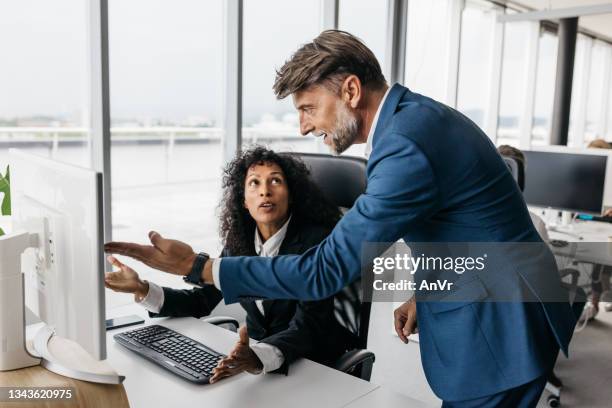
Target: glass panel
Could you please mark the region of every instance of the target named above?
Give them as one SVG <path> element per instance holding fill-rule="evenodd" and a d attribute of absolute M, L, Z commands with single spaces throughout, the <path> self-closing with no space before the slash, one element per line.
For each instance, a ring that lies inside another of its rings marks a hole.
<path fill-rule="evenodd" d="M 289 2 L 281 0 L 244 1 L 244 20 L 243 45 L 244 49 L 243 92 L 243 144 L 248 145 L 256 143 L 267 146 L 278 151 L 291 151 L 312 152 L 318 150 L 314 137 L 301 137 L 299 131 L 298 116 L 290 96 L 281 101 L 277 100 L 272 90 L 276 71 L 301 45 L 312 40 L 319 34 L 320 24 L 320 1 L 308 0 L 297 2 Z M 270 16 L 282 16 L 282 18 L 275 18 L 271 24 Z"/>
<path fill-rule="evenodd" d="M 0 172 L 4 173 L 8 158 L 8 148 L 16 147 L 27 151 L 85 167 L 90 167 L 89 138 L 86 127 L 88 99 L 85 2 L 78 0 L 60 0 L 52 2 L 26 1 L 0 2 L 0 53 L 3 57 L 0 68 Z"/>
<path fill-rule="evenodd" d="M 164 236 L 183 240 L 197 249 L 204 248 L 216 256 L 221 251 L 215 210 L 219 202 L 222 165 L 221 140 L 223 65 L 223 0 L 201 2 L 197 0 L 163 1 L 135 0 L 127 2 L 114 0 L 109 5 L 109 49 L 111 86 L 113 239 L 146 243 L 148 230 L 155 230 Z M 137 262 L 137 269 L 143 278 L 171 286 L 182 285 L 178 278 L 149 269 Z M 119 300 L 107 298 L 108 307 L 133 300 L 130 295 Z"/>
<path fill-rule="evenodd" d="M 339 29 L 347 31 L 358 37 L 372 50 L 382 67 L 385 61 L 386 34 L 387 16 L 387 1 L 357 0 L 340 0 L 339 17 Z"/>
<path fill-rule="evenodd" d="M 584 76 L 585 64 L 585 56 L 592 44 L 592 40 L 588 37 L 582 34 L 578 34 L 576 46 L 571 99 L 570 116 L 570 120 L 568 136 L 568 145 L 578 147 L 582 147 L 583 141 L 582 142 L 584 129 L 582 127 L 585 123 L 579 123 L 579 114 L 585 107 L 583 102 L 585 101 L 584 94 L 587 90 L 585 86 Z"/>
<path fill-rule="evenodd" d="M 546 145 L 550 144 L 551 119 L 553 106 L 556 71 L 557 44 L 558 40 L 556 35 L 546 31 L 543 31 L 540 36 L 538 58 L 535 101 L 532 134 L 532 145 Z"/>
<path fill-rule="evenodd" d="M 609 93 L 608 98 L 608 104 L 607 123 L 606 128 L 607 130 L 605 139 L 609 141 L 612 141 L 612 67 L 610 70 L 610 78 L 609 83 L 610 81 L 610 86 L 608 92 Z M 611 53 L 612 51 L 612 46 L 610 46 L 611 48 Z"/>
<path fill-rule="evenodd" d="M 604 81 L 604 73 L 605 45 L 602 41 L 595 41 L 593 44 L 589 77 L 586 110 L 585 142 L 602 137 L 597 134 L 598 125 L 601 115 L 603 93 L 602 84 Z"/>
<path fill-rule="evenodd" d="M 497 144 L 512 144 L 518 146 L 519 140 L 520 119 L 523 112 L 526 96 L 526 89 L 528 58 L 528 50 L 526 46 L 529 40 L 530 24 L 523 22 L 506 23 L 504 29 L 504 43 L 501 84 Z"/>
<path fill-rule="evenodd" d="M 458 84 L 457 107 L 462 112 L 479 126 L 483 127 L 486 114 L 489 108 L 488 104 L 490 91 L 491 61 L 496 14 L 491 3 L 467 2 L 462 14 L 460 56 Z"/>
<path fill-rule="evenodd" d="M 387 5 L 387 1 L 355 0 L 340 0 L 339 29 L 345 30 L 358 37 L 372 50 L 379 62 L 384 72 L 386 39 Z M 366 143 L 351 146 L 343 155 L 347 155 L 364 157 Z"/>
<path fill-rule="evenodd" d="M 450 15 L 451 5 L 449 0 L 410 0 L 409 5 L 407 31 L 407 37 L 405 85 L 415 92 L 421 93 L 437 100 L 445 102 L 447 94 L 447 78 L 449 51 L 449 41 L 448 28 L 450 24 Z"/>

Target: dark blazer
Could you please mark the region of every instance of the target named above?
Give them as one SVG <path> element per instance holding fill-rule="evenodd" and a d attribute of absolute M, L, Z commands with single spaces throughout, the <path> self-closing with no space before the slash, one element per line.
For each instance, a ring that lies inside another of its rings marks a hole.
<path fill-rule="evenodd" d="M 395 83 L 390 90 L 380 112 L 374 135 L 372 152 L 367 165 L 367 188 L 326 239 L 300 256 L 280 256 L 273 259 L 236 257 L 224 259 L 218 276 L 226 303 L 236 302 L 243 296 L 311 300 L 329 296 L 360 276 L 362 264 L 377 255 L 363 253 L 363 243 L 394 242 L 401 238 L 410 243 L 474 243 L 495 243 L 491 247 L 501 253 L 488 257 L 486 273 L 452 274 L 456 282 L 444 301 L 416 302 L 422 364 L 432 390 L 442 399 L 449 401 L 465 400 L 493 394 L 524 384 L 544 374 L 550 369 L 560 347 L 566 354 L 576 321 L 568 300 L 567 291 L 562 288 L 554 258 L 542 242 L 532 223 L 523 196 L 490 139 L 473 122 L 455 110 Z M 508 243 L 530 243 L 521 247 L 530 251 L 504 251 Z M 424 272 L 414 280 L 435 279 L 435 275 Z"/>
<path fill-rule="evenodd" d="M 263 300 L 264 315 L 253 300 L 244 300 L 240 302 L 247 313 L 246 321 L 250 337 L 274 346 L 281 350 L 285 358 L 283 365 L 274 372 L 287 373 L 289 365 L 297 358 L 304 357 L 329 366 L 345 352 L 353 348 L 356 342 L 355 336 L 337 322 L 334 316 L 334 300 L 332 296 L 319 301 Z M 165 300 L 162 308 L 158 314 L 149 313 L 151 317 L 171 316 L 175 317 L 192 316 L 198 318 L 209 315 L 222 298 L 222 293 L 210 284 L 202 288 L 180 290 L 163 287 Z M 301 224 L 295 217 L 290 220 L 286 236 L 279 250 L 279 255 L 292 254 L 301 254 L 311 247 L 318 245 L 329 233 L 330 229 L 319 226 Z M 250 255 L 257 256 L 253 244 L 250 249 Z M 229 251 L 224 249 L 221 256 L 230 256 Z"/>

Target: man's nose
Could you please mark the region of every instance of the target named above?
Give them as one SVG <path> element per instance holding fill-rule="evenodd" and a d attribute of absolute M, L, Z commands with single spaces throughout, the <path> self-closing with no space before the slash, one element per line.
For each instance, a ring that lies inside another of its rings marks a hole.
<path fill-rule="evenodd" d="M 300 133 L 304 136 L 314 131 L 314 126 L 309 122 L 304 120 L 300 120 Z"/>

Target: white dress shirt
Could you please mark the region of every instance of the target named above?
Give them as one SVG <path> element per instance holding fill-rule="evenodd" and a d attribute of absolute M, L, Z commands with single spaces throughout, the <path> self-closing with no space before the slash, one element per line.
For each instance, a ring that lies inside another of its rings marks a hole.
<path fill-rule="evenodd" d="M 254 242 L 255 252 L 260 256 L 272 257 L 278 255 L 279 250 L 286 235 L 291 216 L 290 216 L 280 229 L 267 240 L 263 243 L 257 228 L 255 228 Z M 259 342 L 250 345 L 252 349 L 262 363 L 263 367 L 263 372 L 268 372 L 273 371 L 281 367 L 284 362 L 285 358 L 280 349 L 272 345 L 263 342 Z M 149 282 L 149 290 L 147 294 L 144 298 L 137 300 L 137 303 L 149 311 L 155 313 L 159 313 L 164 303 L 164 293 L 162 288 L 153 282 Z M 255 302 L 260 312 L 264 315 L 262 300 L 256 300 Z"/>
<path fill-rule="evenodd" d="M 378 124 L 379 116 L 382 108 L 391 88 L 392 87 L 388 87 L 379 105 L 367 137 L 366 146 L 364 154 L 365 158 L 368 160 L 372 150 L 373 138 L 376 128 Z"/>

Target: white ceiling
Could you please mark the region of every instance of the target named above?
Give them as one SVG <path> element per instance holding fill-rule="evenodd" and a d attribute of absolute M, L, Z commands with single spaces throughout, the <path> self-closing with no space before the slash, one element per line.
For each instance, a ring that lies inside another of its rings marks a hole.
<path fill-rule="evenodd" d="M 611 0 L 516 0 L 508 2 L 524 6 L 530 9 L 540 10 L 553 9 L 588 6 L 589 5 L 612 4 Z M 612 14 L 606 14 L 602 15 L 592 15 L 579 18 L 579 26 L 592 32 L 603 36 L 612 41 Z"/>

